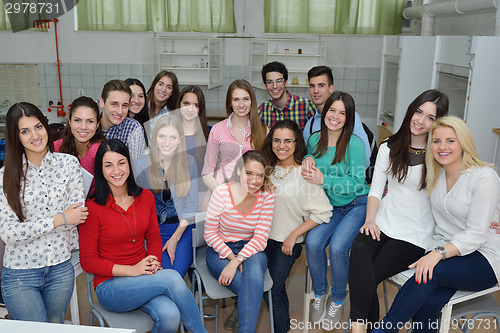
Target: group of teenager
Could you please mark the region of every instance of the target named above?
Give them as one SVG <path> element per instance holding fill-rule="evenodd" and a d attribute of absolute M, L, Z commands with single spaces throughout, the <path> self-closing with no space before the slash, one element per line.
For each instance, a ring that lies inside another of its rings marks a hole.
<path fill-rule="evenodd" d="M 237 332 L 255 332 L 262 301 L 266 268 L 273 279 L 272 295 L 275 332 L 280 333 L 290 331 L 289 302 L 285 286 L 291 270 L 305 245 L 314 293 L 310 320 L 331 331 L 341 319 L 349 288 L 353 333 L 379 330 L 396 333 L 409 318 L 425 324 L 419 329 L 430 332 L 441 308 L 457 290 L 482 290 L 498 283 L 500 271 L 500 240 L 495 232 L 500 218 L 500 180 L 492 165 L 479 160 L 471 133 L 463 121 L 448 114 L 448 97 L 435 89 L 422 92 L 409 106 L 400 129 L 381 143 L 370 187 L 365 178 L 372 151 L 351 94 L 334 90 L 332 70 L 324 65 L 312 68 L 308 74 L 311 101 L 287 91 L 288 75 L 285 65 L 273 61 L 262 68 L 262 78 L 271 99 L 258 106 L 252 86 L 244 79 L 230 83 L 225 101 L 228 118 L 209 128 L 202 89 L 190 85 L 180 91 L 175 74 L 165 70 L 156 75 L 148 92 L 138 79 L 112 80 L 105 84 L 99 102 L 102 109 L 89 97 L 80 97 L 72 103 L 62 139 L 54 142 L 45 116 L 31 103 L 17 103 L 8 110 L 5 163 L 0 172 L 0 235 L 5 244 L 1 285 L 3 298 L 12 319 L 62 323 L 73 288 L 74 274 L 70 261 L 71 251 L 79 248 L 82 269 L 95 275 L 94 286 L 98 301 L 110 311 L 144 310 L 154 321 L 153 332 L 177 332 L 180 320 L 189 332 L 206 332 L 194 298 L 183 279 L 192 263 L 191 231 L 197 211 L 206 211 L 204 236 L 208 247 L 206 260 L 209 270 L 219 283 L 238 295 L 235 308 L 224 326 Z M 403 286 L 380 326 L 377 286 L 383 280 L 409 268 L 415 268 L 415 275 Z M 86 198 L 81 167 L 94 176 Z M 326 277 L 330 269 L 331 284 Z"/>

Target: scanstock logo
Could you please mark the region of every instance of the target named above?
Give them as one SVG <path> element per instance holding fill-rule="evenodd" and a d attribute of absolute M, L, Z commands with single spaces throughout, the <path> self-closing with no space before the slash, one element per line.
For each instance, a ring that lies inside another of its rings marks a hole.
<path fill-rule="evenodd" d="M 70 11 L 76 6 L 79 0 L 3 0 L 4 4 L 4 9 L 9 18 L 9 20 L 13 33 L 36 27 L 48 28 L 48 23 Z"/>

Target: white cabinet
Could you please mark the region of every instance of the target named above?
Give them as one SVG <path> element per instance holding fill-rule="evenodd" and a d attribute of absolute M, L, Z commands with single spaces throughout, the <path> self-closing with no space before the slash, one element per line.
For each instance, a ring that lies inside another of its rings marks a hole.
<path fill-rule="evenodd" d="M 209 90 L 210 89 L 223 85 L 224 47 L 223 40 L 216 38 L 191 38 L 169 37 L 155 37 L 153 40 L 153 59 L 155 74 L 162 70 L 166 70 L 174 72 L 178 79 L 180 85 L 207 85 Z"/>
<path fill-rule="evenodd" d="M 256 88 L 265 89 L 263 84 L 261 71 L 264 64 L 274 61 L 282 62 L 287 67 L 288 73 L 288 87 L 308 87 L 307 77 L 307 73 L 312 67 L 320 65 L 325 65 L 325 56 L 326 42 L 321 40 L 293 39 L 252 39 L 250 42 L 250 68 L 248 81 Z"/>
<path fill-rule="evenodd" d="M 466 122 L 474 137 L 478 153 L 484 161 L 491 162 L 495 139 L 492 129 L 500 127 L 500 95 L 497 90 L 500 85 L 500 65 L 497 58 L 500 53 L 500 38 L 484 36 L 475 37 L 455 36 L 422 37 L 416 36 L 385 36 L 384 41 L 384 54 L 382 63 L 378 118 L 378 125 L 387 125 L 386 129 L 393 133 L 399 129 L 407 110 L 409 104 L 422 92 L 429 89 L 438 89 L 443 92 L 449 97 L 450 103 L 449 114 L 460 117 Z M 387 117 L 387 105 L 386 100 L 395 99 L 392 125 L 391 119 Z M 397 66 L 397 78 L 391 73 L 395 71 L 393 66 Z"/>

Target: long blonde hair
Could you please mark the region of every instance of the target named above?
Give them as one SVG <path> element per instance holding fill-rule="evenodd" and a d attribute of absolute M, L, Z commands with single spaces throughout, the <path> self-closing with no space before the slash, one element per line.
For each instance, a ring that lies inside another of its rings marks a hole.
<path fill-rule="evenodd" d="M 172 114 L 168 114 L 160 117 L 161 118 L 157 121 L 153 130 L 151 146 L 150 161 L 150 165 L 148 169 L 149 176 L 153 191 L 158 194 L 166 187 L 168 189 L 171 185 L 175 186 L 176 196 L 179 197 L 183 197 L 187 195 L 190 188 L 191 183 L 187 158 L 185 139 L 182 124 L 179 118 Z M 178 146 L 172 157 L 172 160 L 168 170 L 165 170 L 167 183 L 165 184 L 165 179 L 161 176 L 159 168 L 160 156 L 157 144 L 157 138 L 159 130 L 168 126 L 172 126 L 177 130 L 181 138 Z"/>
<path fill-rule="evenodd" d="M 465 171 L 471 167 L 490 167 L 494 168 L 492 164 L 482 161 L 478 155 L 472 134 L 463 120 L 454 116 L 446 116 L 441 118 L 438 118 L 429 131 L 427 146 L 430 151 L 432 149 L 433 137 L 433 133 L 437 128 L 446 127 L 453 129 L 455 131 L 458 141 L 461 146 L 463 152 L 462 155 L 461 171 Z M 432 153 L 428 152 L 426 155 L 427 177 L 427 185 L 428 195 L 430 196 L 438 178 L 442 165 L 435 160 Z"/>

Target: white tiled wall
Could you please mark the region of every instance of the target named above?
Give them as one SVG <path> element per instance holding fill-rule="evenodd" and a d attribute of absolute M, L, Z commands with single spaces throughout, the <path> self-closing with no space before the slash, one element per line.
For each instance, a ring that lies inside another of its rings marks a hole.
<path fill-rule="evenodd" d="M 112 79 L 125 79 L 130 77 L 139 79 L 144 85 L 148 89 L 154 77 L 153 66 L 149 64 L 64 64 L 61 68 L 61 80 L 63 96 L 63 101 L 66 106 L 79 96 L 79 89 L 83 89 L 84 94 L 98 101 L 102 88 L 106 82 Z M 356 103 L 356 108 L 362 118 L 376 118 L 380 75 L 380 68 L 342 67 L 333 67 L 334 81 L 335 90 L 346 91 L 352 95 Z M 209 114 L 213 116 L 225 116 L 225 102 L 228 85 L 234 80 L 248 77 L 249 66 L 227 65 L 224 68 L 224 82 L 222 86 L 208 91 L 207 86 L 201 86 L 204 93 Z M 49 101 L 53 101 L 55 105 L 59 100 L 59 94 L 57 68 L 51 63 L 38 63 L 42 111 L 47 114 L 50 122 L 60 122 L 62 118 L 57 118 L 55 112 L 47 112 Z M 297 88 L 289 85 L 288 89 L 293 94 L 309 98 L 308 88 Z M 259 104 L 269 99 L 267 91 L 255 88 L 256 97 Z M 6 113 L 7 109 L 0 107 L 0 113 Z"/>

